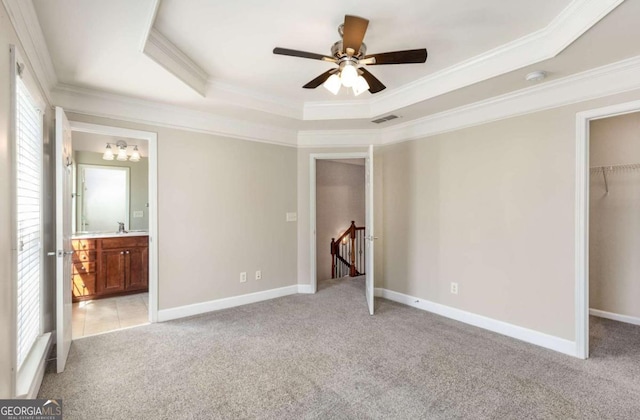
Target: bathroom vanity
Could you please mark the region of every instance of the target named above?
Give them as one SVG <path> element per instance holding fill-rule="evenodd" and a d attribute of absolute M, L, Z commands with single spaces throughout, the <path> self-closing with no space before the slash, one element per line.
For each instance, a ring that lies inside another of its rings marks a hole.
<path fill-rule="evenodd" d="M 72 240 L 73 253 L 72 282 L 73 301 L 102 298 L 148 291 L 148 233 L 130 232 L 123 234 L 88 234 L 74 236 Z"/>

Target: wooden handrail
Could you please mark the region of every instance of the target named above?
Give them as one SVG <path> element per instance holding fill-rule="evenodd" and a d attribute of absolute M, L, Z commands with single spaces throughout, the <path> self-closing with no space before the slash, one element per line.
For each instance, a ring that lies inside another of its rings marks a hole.
<path fill-rule="evenodd" d="M 340 262 L 349 268 L 349 276 L 353 277 L 354 276 L 362 275 L 356 266 L 356 241 L 357 231 L 364 231 L 366 227 L 358 227 L 355 225 L 355 221 L 351 221 L 351 224 L 338 239 L 332 238 L 331 242 L 332 268 L 332 278 L 335 278 L 337 270 L 336 262 Z M 350 262 L 340 254 L 340 245 L 348 242 L 346 241 L 350 241 Z M 362 237 L 357 244 L 362 248 Z"/>

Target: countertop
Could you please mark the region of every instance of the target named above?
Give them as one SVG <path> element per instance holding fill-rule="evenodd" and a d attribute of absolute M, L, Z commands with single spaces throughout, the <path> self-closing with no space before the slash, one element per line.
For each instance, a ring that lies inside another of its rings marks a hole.
<path fill-rule="evenodd" d="M 107 232 L 75 233 L 77 234 L 72 235 L 72 239 L 94 239 L 103 238 L 126 237 L 147 236 L 149 235 L 148 231 L 128 231 L 127 233 Z"/>

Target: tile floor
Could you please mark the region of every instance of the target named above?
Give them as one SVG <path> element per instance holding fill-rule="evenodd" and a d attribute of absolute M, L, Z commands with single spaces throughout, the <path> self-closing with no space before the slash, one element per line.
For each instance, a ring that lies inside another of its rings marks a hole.
<path fill-rule="evenodd" d="M 75 339 L 81 337 L 148 323 L 148 292 L 138 294 L 73 303 L 72 316 L 72 338 Z"/>

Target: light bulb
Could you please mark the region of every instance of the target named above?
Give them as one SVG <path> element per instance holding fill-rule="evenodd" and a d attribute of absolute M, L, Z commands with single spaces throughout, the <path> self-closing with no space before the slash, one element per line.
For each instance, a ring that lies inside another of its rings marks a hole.
<path fill-rule="evenodd" d="M 358 76 L 358 73 L 354 65 L 348 64 L 343 67 L 341 74 L 341 81 L 343 86 L 348 87 L 352 87 L 356 81 Z"/>
<path fill-rule="evenodd" d="M 335 74 L 332 74 L 323 84 L 323 86 L 328 90 L 335 95 L 339 92 L 341 85 L 341 81 L 339 77 Z"/>
<path fill-rule="evenodd" d="M 114 155 L 110 145 L 107 143 L 105 151 L 102 158 L 104 159 L 102 160 L 112 160 L 114 159 Z"/>
<path fill-rule="evenodd" d="M 128 158 L 126 150 L 124 147 L 119 147 L 118 153 L 116 159 L 119 161 L 126 161 Z"/>
<path fill-rule="evenodd" d="M 134 146 L 134 149 L 131 156 L 130 156 L 129 160 L 133 162 L 137 162 L 140 161 L 141 157 L 137 146 Z"/>
<path fill-rule="evenodd" d="M 356 96 L 357 96 L 366 91 L 369 90 L 370 87 L 364 77 L 360 76 L 359 75 L 356 81 L 353 86 L 353 91 L 355 95 Z"/>

